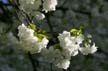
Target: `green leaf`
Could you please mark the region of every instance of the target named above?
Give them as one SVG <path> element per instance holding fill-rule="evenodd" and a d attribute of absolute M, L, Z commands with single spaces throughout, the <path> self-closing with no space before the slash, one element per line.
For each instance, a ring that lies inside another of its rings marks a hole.
<path fill-rule="evenodd" d="M 30 24 L 27 26 L 29 29 L 36 30 L 36 25 L 32 24 Z"/>
<path fill-rule="evenodd" d="M 34 35 L 39 38 L 39 42 L 40 41 L 45 37 L 47 37 L 46 34 L 47 33 L 43 30 L 35 28 L 37 27 L 33 24 L 29 24 L 27 27 L 33 30 L 35 30 Z"/>
<path fill-rule="evenodd" d="M 39 42 L 40 41 L 45 37 L 47 37 L 45 33 L 44 34 L 42 30 L 41 32 L 39 31 L 35 32 L 34 31 L 34 35 L 39 38 Z"/>
<path fill-rule="evenodd" d="M 82 29 L 72 29 L 70 30 L 71 34 L 71 35 L 76 36 L 80 35 L 82 33 Z"/>

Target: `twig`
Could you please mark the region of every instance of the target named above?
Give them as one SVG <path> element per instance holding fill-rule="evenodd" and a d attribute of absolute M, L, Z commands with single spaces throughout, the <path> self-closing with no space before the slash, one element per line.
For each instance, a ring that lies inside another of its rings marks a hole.
<path fill-rule="evenodd" d="M 33 67 L 33 71 L 37 71 L 36 67 L 35 62 L 30 52 L 28 52 L 28 55 L 30 60 Z"/>
<path fill-rule="evenodd" d="M 48 12 L 49 13 L 44 13 L 46 17 L 47 23 L 50 30 L 50 32 L 53 38 L 54 38 L 53 41 L 55 43 L 58 41 L 57 38 L 53 29 L 53 27 L 50 20 L 50 13 Z"/>

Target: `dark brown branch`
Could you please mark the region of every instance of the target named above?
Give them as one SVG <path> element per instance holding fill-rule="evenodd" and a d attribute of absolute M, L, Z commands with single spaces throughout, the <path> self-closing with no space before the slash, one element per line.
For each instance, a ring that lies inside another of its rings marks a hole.
<path fill-rule="evenodd" d="M 58 40 L 53 29 L 53 27 L 50 20 L 50 13 L 49 12 L 47 13 L 43 13 L 45 14 L 47 23 L 49 27 L 50 31 L 51 34 L 54 39 L 53 38 L 53 42 L 56 43 Z"/>
<path fill-rule="evenodd" d="M 28 52 L 28 55 L 30 60 L 33 67 L 33 71 L 37 71 L 36 67 L 35 62 L 30 52 Z"/>

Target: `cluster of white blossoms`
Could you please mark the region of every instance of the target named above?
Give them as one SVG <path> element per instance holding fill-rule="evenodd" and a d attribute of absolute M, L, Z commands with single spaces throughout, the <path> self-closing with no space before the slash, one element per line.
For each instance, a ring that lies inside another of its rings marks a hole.
<path fill-rule="evenodd" d="M 60 49 L 56 49 L 52 46 L 47 49 L 43 49 L 41 53 L 42 55 L 43 60 L 47 61 L 53 64 L 59 68 L 67 69 L 69 67 L 70 63 L 70 58 L 66 57 L 64 56 L 66 56 L 65 53 L 64 54 L 65 50 L 64 52 L 62 51 L 58 50 Z"/>
<path fill-rule="evenodd" d="M 19 0 L 20 8 L 26 12 L 32 12 L 32 10 L 38 10 L 41 4 L 42 4 L 41 1 L 42 0 Z"/>
<path fill-rule="evenodd" d="M 29 14 L 32 14 L 32 12 L 36 12 L 34 16 L 38 19 L 39 17 L 39 20 L 46 18 L 45 17 L 43 13 L 40 12 L 45 11 L 47 13 L 49 11 L 55 11 L 56 10 L 57 0 L 19 0 L 20 8 L 22 10 L 23 10 Z M 42 5 L 42 9 L 40 8 Z"/>
<path fill-rule="evenodd" d="M 74 56 L 78 54 L 78 50 L 80 46 L 80 45 L 84 39 L 83 35 L 80 34 L 79 36 L 71 36 L 71 33 L 66 31 L 65 31 L 61 34 L 59 34 L 58 38 L 60 42 L 60 46 L 62 46 L 63 50 L 65 50 L 69 52 L 70 54 L 68 55 Z"/>
<path fill-rule="evenodd" d="M 42 60 L 45 61 L 49 62 L 58 67 L 58 68 L 67 69 L 69 67 L 71 58 L 73 56 L 79 55 L 77 54 L 80 52 L 84 55 L 92 54 L 96 52 L 97 50 L 97 46 L 96 48 L 95 44 L 94 42 L 91 46 L 91 40 L 88 40 L 88 42 L 83 42 L 86 40 L 83 34 L 79 33 L 81 34 L 76 35 L 72 35 L 72 32 L 64 31 L 64 32 L 59 34 L 58 37 L 59 43 L 52 45 L 48 47 L 47 47 L 49 40 L 45 37 L 41 38 L 41 41 L 38 35 L 37 37 L 34 32 L 35 32 L 34 30 L 30 29 L 29 25 L 28 27 L 23 24 L 22 24 L 18 26 L 18 34 L 19 40 L 17 42 L 20 46 L 19 48 L 27 52 L 29 52 L 33 54 L 36 53 L 40 53 L 42 57 Z M 82 45 L 83 44 L 85 45 Z"/>
<path fill-rule="evenodd" d="M 81 46 L 81 43 L 82 45 L 84 40 L 85 40 L 83 35 L 81 34 L 80 34 L 77 36 L 71 36 L 71 33 L 66 31 L 63 32 L 63 33 L 58 36 L 60 42 L 60 46 L 62 46 L 62 48 L 69 51 L 71 56 L 74 56 L 78 54 L 78 52 L 79 50 L 82 54 L 87 55 L 91 53 L 91 54 L 96 52 L 97 51 L 97 47 L 96 47 L 94 42 L 93 45 L 87 44 L 84 43 L 85 46 Z"/>
<path fill-rule="evenodd" d="M 25 51 L 29 52 L 33 54 L 35 53 L 39 53 L 42 49 L 47 47 L 48 42 L 47 38 L 44 37 L 40 42 L 38 38 L 39 37 L 34 36 L 34 30 L 28 28 L 23 24 L 21 25 L 19 25 L 18 30 L 18 32 L 19 42 L 22 47 L 20 48 L 23 49 Z"/>
<path fill-rule="evenodd" d="M 67 69 L 69 67 L 70 63 L 71 56 L 76 56 L 79 52 L 80 51 L 83 55 L 87 55 L 91 53 L 91 54 L 96 52 L 97 50 L 97 48 L 94 43 L 92 46 L 88 45 L 87 45 L 83 47 L 79 45 L 82 44 L 84 40 L 84 36 L 81 34 L 80 34 L 77 36 L 71 36 L 71 33 L 66 31 L 65 31 L 61 34 L 59 34 L 58 38 L 60 42 L 60 45 L 56 47 L 52 46 L 47 49 L 43 49 L 41 53 L 43 57 L 46 61 L 48 61 L 52 63 L 56 66 L 60 68 Z"/>
<path fill-rule="evenodd" d="M 49 40 L 43 35 L 44 33 L 43 31 L 38 33 L 38 32 L 36 27 L 36 31 L 34 28 L 34 24 L 33 26 L 29 24 L 29 26 L 24 26 L 26 25 L 22 24 L 18 26 L 18 39 L 15 38 L 11 38 L 11 40 L 16 40 L 13 42 L 16 42 L 19 46 L 20 44 L 19 48 L 27 52 L 30 52 L 32 54 L 39 53 L 41 54 L 44 61 L 47 61 L 53 64 L 59 68 L 67 69 L 69 67 L 71 58 L 73 56 L 79 55 L 77 54 L 80 52 L 84 55 L 92 54 L 96 52 L 97 51 L 97 47 L 96 47 L 94 42 L 91 46 L 91 42 L 90 40 L 86 42 L 84 42 L 85 40 L 85 38 L 83 34 L 79 33 L 80 32 L 79 30 L 77 35 L 76 31 L 78 31 L 74 29 L 74 30 L 76 34 L 73 34 L 72 36 L 72 31 L 68 32 L 69 31 L 63 31 L 63 33 L 60 33 L 58 37 L 57 37 L 59 41 L 59 43 L 54 45 L 52 45 L 47 48 L 47 47 Z M 28 15 L 32 16 L 34 15 L 37 19 L 41 20 L 41 19 L 45 18 L 45 16 L 42 12 L 44 11 L 46 13 L 49 11 L 55 11 L 56 9 L 57 4 L 57 0 L 19 0 L 20 8 L 22 10 Z M 3 28 L 4 24 L 2 27 L 0 25 L 0 35 L 3 31 Z M 13 36 L 10 32 L 9 36 L 10 36 L 14 37 Z M 84 46 L 82 46 L 80 45 L 84 44 Z M 38 30 L 40 31 L 39 28 Z M 38 34 L 41 33 L 43 34 Z"/>

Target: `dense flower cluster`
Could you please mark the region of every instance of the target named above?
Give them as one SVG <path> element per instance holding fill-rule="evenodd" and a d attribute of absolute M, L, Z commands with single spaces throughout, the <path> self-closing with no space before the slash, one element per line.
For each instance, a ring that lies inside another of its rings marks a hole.
<path fill-rule="evenodd" d="M 80 44 L 82 44 L 84 40 L 84 36 L 81 34 L 80 34 L 77 36 L 71 36 L 71 33 L 66 31 L 65 31 L 61 34 L 59 34 L 58 38 L 60 42 L 60 45 L 58 49 L 58 47 L 54 47 L 54 46 L 49 47 L 49 49 L 43 49 L 42 52 L 41 52 L 45 60 L 46 60 L 52 63 L 60 68 L 67 69 L 69 67 L 70 63 L 71 56 L 73 56 L 77 55 L 79 51 L 83 54 L 86 55 L 90 54 L 91 53 L 95 53 L 97 50 L 97 46 L 96 48 L 95 44 L 91 46 L 90 45 L 86 45 L 85 47 L 80 46 Z"/>
<path fill-rule="evenodd" d="M 18 26 L 18 33 L 17 35 L 18 39 L 14 38 L 10 38 L 16 41 L 13 42 L 17 42 L 18 46 L 19 44 L 20 46 L 19 48 L 27 52 L 29 52 L 33 54 L 37 53 L 41 53 L 43 60 L 47 61 L 51 63 L 60 68 L 67 69 L 69 67 L 71 58 L 73 56 L 79 55 L 77 54 L 80 52 L 84 55 L 92 54 L 96 52 L 97 50 L 97 46 L 96 48 L 95 43 L 91 44 L 92 43 L 91 40 L 88 40 L 86 43 L 84 35 L 80 33 L 82 31 L 75 30 L 75 29 L 71 31 L 70 32 L 66 31 L 63 31 L 63 33 L 60 33 L 57 38 L 58 38 L 59 42 L 59 43 L 52 45 L 47 48 L 47 46 L 49 41 L 45 36 L 44 37 L 42 32 L 38 32 L 40 31 L 39 29 L 35 29 L 33 25 L 29 24 L 29 26 L 24 26 L 26 25 L 22 24 Z M 32 16 L 34 16 L 38 19 L 40 20 L 46 17 L 45 16 L 42 12 L 45 11 L 46 14 L 49 11 L 55 11 L 56 9 L 57 4 L 57 0 L 18 0 L 20 5 L 20 9 L 24 11 L 23 13 L 26 13 L 28 16 L 28 18 L 30 14 L 30 17 L 31 15 L 30 20 Z M 4 24 L 1 24 L 0 29 L 0 37 L 2 33 L 4 28 Z M 72 33 L 74 30 L 75 34 L 74 32 L 72 36 Z M 11 33 L 10 36 L 13 36 Z"/>
<path fill-rule="evenodd" d="M 44 37 L 40 42 L 38 38 L 39 37 L 34 36 L 34 30 L 28 28 L 23 24 L 18 27 L 18 31 L 19 43 L 23 46 L 20 48 L 26 51 L 28 51 L 32 53 L 39 53 L 40 52 L 42 48 L 46 48 L 48 43 L 48 40 Z"/>
<path fill-rule="evenodd" d="M 60 49 L 54 49 L 54 46 L 50 46 L 52 47 L 49 47 L 49 49 L 43 49 L 41 53 L 44 60 L 48 61 L 48 62 L 52 63 L 56 66 L 60 68 L 67 69 L 69 66 L 70 62 L 70 58 L 66 57 L 65 56 L 65 52 L 64 54 L 65 50 L 64 52 L 59 50 Z"/>
<path fill-rule="evenodd" d="M 20 8 L 21 9 L 28 13 L 28 14 L 32 14 L 32 12 L 36 12 L 35 15 L 33 13 L 33 16 L 37 17 L 36 18 L 40 20 L 44 18 L 45 18 L 44 14 L 40 12 L 45 11 L 47 13 L 49 11 L 53 11 L 57 8 L 55 8 L 57 4 L 57 0 L 43 0 L 43 3 L 42 0 L 19 0 Z M 43 6 L 42 9 L 43 7 L 42 11 L 40 7 Z"/>
<path fill-rule="evenodd" d="M 88 41 L 90 42 L 84 42 L 85 40 L 85 38 L 83 34 L 80 34 L 76 36 L 71 34 L 73 33 L 67 31 L 63 31 L 65 32 L 59 34 L 58 39 L 59 39 L 59 43 L 57 44 L 52 45 L 47 48 L 47 46 L 48 42 L 49 42 L 47 38 L 43 37 L 40 42 L 39 37 L 39 36 L 34 35 L 34 33 L 35 31 L 31 29 L 28 27 L 27 27 L 23 24 L 21 25 L 19 25 L 18 28 L 18 33 L 19 41 L 16 43 L 20 44 L 21 48 L 20 46 L 19 48 L 27 52 L 29 52 L 33 54 L 36 53 L 41 53 L 43 61 L 45 61 L 49 62 L 53 64 L 59 68 L 67 69 L 68 68 L 70 64 L 71 56 L 75 56 L 78 55 L 79 51 L 80 52 L 84 55 L 92 54 L 96 52 L 97 50 L 97 46 L 96 48 L 95 43 L 91 44 L 91 40 Z M 81 45 L 84 44 L 83 46 Z"/>
<path fill-rule="evenodd" d="M 96 47 L 94 42 L 93 45 L 91 45 L 91 40 L 89 40 L 89 43 L 87 42 L 84 43 L 85 37 L 84 39 L 84 35 L 80 34 L 75 36 L 76 35 L 72 35 L 72 33 L 67 31 L 63 31 L 65 32 L 59 34 L 58 39 L 59 39 L 59 43 L 48 47 L 49 48 L 46 48 L 49 41 L 44 37 L 40 40 L 42 41 L 40 41 L 38 36 L 34 35 L 34 33 L 35 31 L 31 29 L 28 27 L 27 27 L 23 24 L 21 25 L 19 25 L 18 28 L 18 35 L 19 39 L 18 44 L 22 45 L 20 46 L 22 47 L 18 47 L 21 49 L 28 52 L 33 53 L 31 54 L 37 53 L 41 53 L 43 61 L 47 61 L 53 64 L 59 68 L 67 69 L 68 68 L 70 64 L 71 56 L 75 56 L 78 55 L 79 51 L 84 55 L 86 55 L 94 53 L 97 51 L 97 47 Z M 84 44 L 84 46 L 81 46 L 81 44 Z"/>
<path fill-rule="evenodd" d="M 71 30 L 70 32 L 66 31 L 62 32 L 64 33 L 58 34 L 60 35 L 56 38 L 58 38 L 59 42 L 58 44 L 55 44 L 46 48 L 49 41 L 46 39 L 48 38 L 42 37 L 40 42 L 39 36 L 40 38 L 41 36 L 39 35 L 38 37 L 38 33 L 34 33 L 36 32 L 32 29 L 33 28 L 27 27 L 23 24 L 18 26 L 18 32 L 19 42 L 18 42 L 21 46 L 20 48 L 25 51 L 32 53 L 32 54 L 37 53 L 41 53 L 43 60 L 47 61 L 51 63 L 60 68 L 66 69 L 68 68 L 70 64 L 71 56 L 76 56 L 80 52 L 84 55 L 86 55 L 94 53 L 97 51 L 97 47 L 96 47 L 94 42 L 93 45 L 90 44 L 91 42 L 90 43 L 86 42 L 84 42 L 85 38 L 83 34 L 79 33 L 81 32 L 79 29 L 79 31 L 75 29 Z M 56 9 L 57 4 L 57 0 L 19 0 L 20 5 L 20 9 L 21 9 L 29 14 L 34 16 L 38 19 L 42 19 L 45 18 L 44 14 L 40 12 L 45 11 L 47 13 L 49 11 L 55 11 Z M 84 46 L 80 46 L 83 44 L 84 44 Z M 73 36 L 72 34 L 73 32 Z"/>
<path fill-rule="evenodd" d="M 59 42 L 60 40 L 60 45 L 62 46 L 64 50 L 68 51 L 70 54 L 68 55 L 74 56 L 78 54 L 78 50 L 80 46 L 80 45 L 84 39 L 85 38 L 81 35 L 77 36 L 71 36 L 71 33 L 66 31 L 63 32 L 63 33 L 58 36 Z"/>
<path fill-rule="evenodd" d="M 82 44 L 83 44 L 84 36 L 81 34 L 77 36 L 71 36 L 71 33 L 66 31 L 63 32 L 63 33 L 58 36 L 58 37 L 60 41 L 60 45 L 64 48 L 62 49 L 68 50 L 70 53 L 71 56 L 74 56 L 78 54 L 78 51 L 81 51 L 82 54 L 86 55 L 90 53 L 95 53 L 97 50 L 97 46 L 96 48 L 95 43 L 92 45 L 88 44 L 87 46 L 84 42 L 85 46 L 83 47 L 79 45 Z M 69 51 L 69 50 L 70 50 L 71 51 Z"/>
<path fill-rule="evenodd" d="M 20 8 L 26 12 L 31 12 L 33 10 L 38 10 L 41 4 L 41 0 L 19 0 Z"/>

